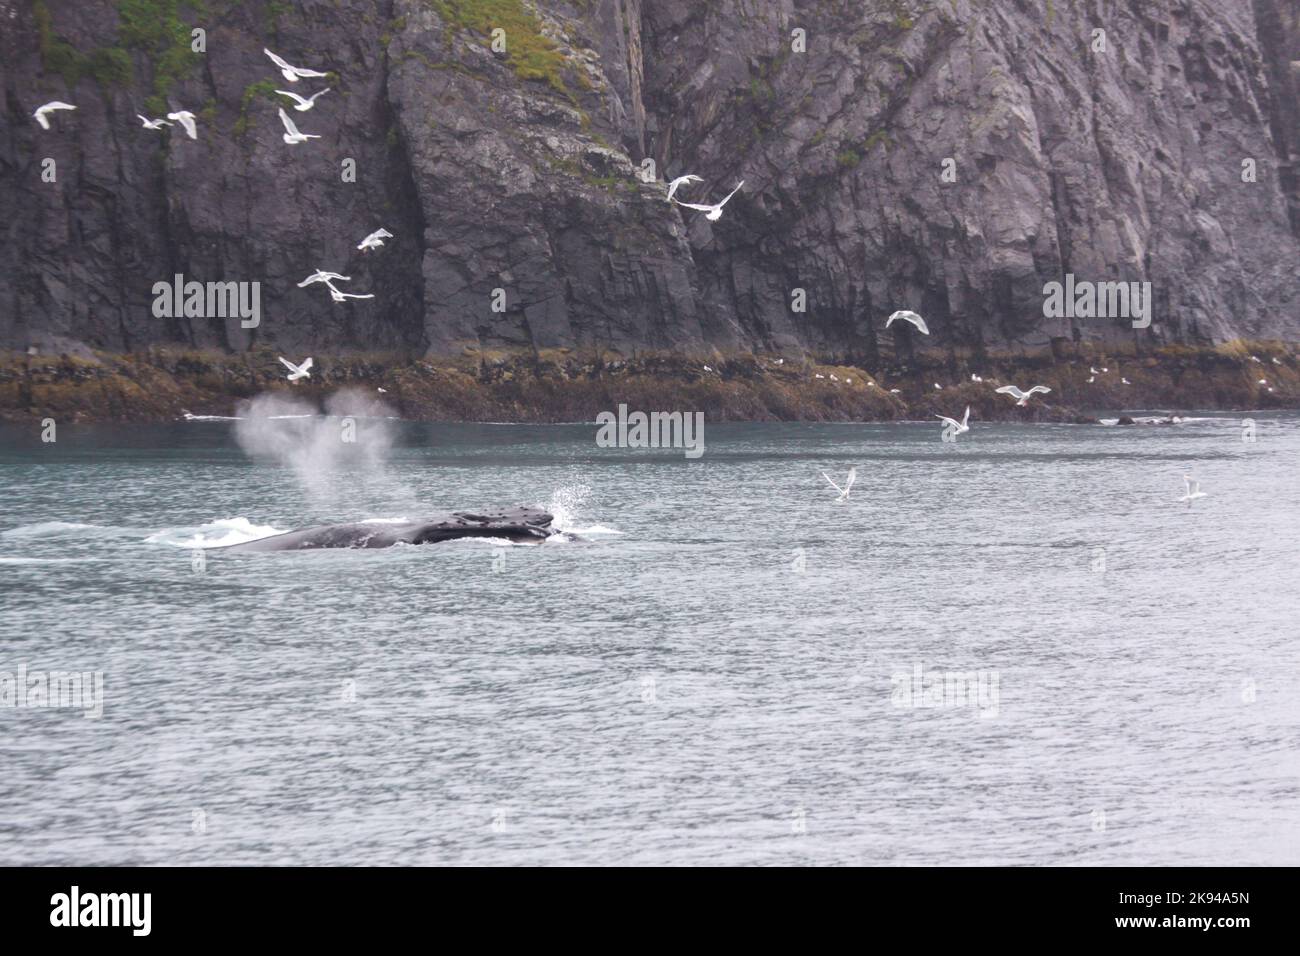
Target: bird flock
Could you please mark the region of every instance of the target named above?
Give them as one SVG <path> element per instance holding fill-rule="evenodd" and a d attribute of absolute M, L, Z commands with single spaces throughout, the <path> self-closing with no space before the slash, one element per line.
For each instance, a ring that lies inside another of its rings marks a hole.
<path fill-rule="evenodd" d="M 198 140 L 197 118 L 191 110 L 178 110 L 160 118 L 152 118 L 136 113 L 144 129 L 159 132 L 178 124 L 190 139 Z M 351 281 L 349 276 L 318 269 L 297 285 L 301 288 L 317 283 L 324 283 L 334 303 L 343 303 L 349 300 L 367 300 L 376 297 L 371 293 L 360 294 L 342 291 L 333 283 Z M 328 77 L 326 72 L 292 65 L 265 47 L 263 52 L 274 64 L 288 83 L 297 83 L 304 79 Z M 277 111 L 285 131 L 282 138 L 287 145 L 298 145 L 321 138 L 320 134 L 302 132 L 281 106 Z M 75 105 L 56 100 L 40 105 L 32 115 L 44 131 L 51 129 L 50 116 L 55 112 L 77 110 Z M 298 112 L 307 112 L 314 108 L 317 99 L 332 89 L 327 87 L 305 97 L 293 91 L 276 89 L 276 93 L 293 101 L 292 108 Z M 393 238 L 393 234 L 381 227 L 363 238 L 356 248 L 366 254 L 384 246 L 384 240 Z M 292 383 L 309 376 L 314 360 L 309 356 L 300 365 L 279 357 L 288 370 L 287 380 Z"/>

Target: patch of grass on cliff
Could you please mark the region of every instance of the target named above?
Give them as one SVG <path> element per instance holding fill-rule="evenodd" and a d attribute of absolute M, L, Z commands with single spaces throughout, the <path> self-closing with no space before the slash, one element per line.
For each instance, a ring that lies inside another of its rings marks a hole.
<path fill-rule="evenodd" d="M 234 135 L 241 138 L 246 135 L 252 124 L 252 120 L 248 111 L 253 101 L 260 98 L 272 102 L 277 102 L 276 97 L 277 82 L 270 80 L 264 80 L 250 85 L 245 88 L 241 97 L 240 112 L 233 129 Z"/>
<path fill-rule="evenodd" d="M 428 0 L 445 21 L 460 30 L 469 30 L 480 35 L 484 45 L 490 47 L 492 30 L 504 30 L 507 62 L 520 79 L 546 83 L 559 93 L 569 93 L 563 77 L 565 58 L 557 45 L 542 33 L 537 16 L 524 6 L 523 0 Z"/>
<path fill-rule="evenodd" d="M 85 54 L 57 35 L 47 5 L 41 0 L 36 0 L 33 9 L 38 31 L 40 52 L 44 69 L 61 74 L 70 88 L 85 77 L 91 77 L 104 87 L 128 85 L 135 75 L 129 50 L 137 50 L 148 56 L 153 67 L 153 95 L 144 102 L 145 109 L 152 114 L 166 112 L 166 96 L 174 84 L 188 75 L 199 62 L 201 55 L 191 50 L 191 28 L 180 19 L 181 0 L 118 0 L 117 45 L 100 47 Z M 197 0 L 186 3 L 199 17 L 206 14 L 206 6 Z"/>
<path fill-rule="evenodd" d="M 132 64 L 126 51 L 117 47 L 100 48 L 85 54 L 55 33 L 48 9 L 43 0 L 39 0 L 32 6 L 38 31 L 39 47 L 43 67 L 62 76 L 70 89 L 86 76 L 92 77 L 103 86 L 119 86 L 129 84 L 133 76 Z"/>
<path fill-rule="evenodd" d="M 181 0 L 118 0 L 118 36 L 124 46 L 139 50 L 149 56 L 153 66 L 153 95 L 145 101 L 145 108 L 154 113 L 165 112 L 167 96 L 175 83 L 186 78 L 201 60 L 202 54 L 195 53 L 191 47 L 191 27 L 180 19 Z M 191 0 L 186 4 L 200 17 L 207 13 L 204 4 Z"/>

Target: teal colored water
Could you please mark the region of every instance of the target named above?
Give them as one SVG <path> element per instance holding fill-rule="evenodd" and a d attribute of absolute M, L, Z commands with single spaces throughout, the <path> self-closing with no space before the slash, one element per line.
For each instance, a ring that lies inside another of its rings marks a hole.
<path fill-rule="evenodd" d="M 41 443 L 38 428 L 0 431 L 0 671 L 103 671 L 103 717 L 68 708 L 0 706 L 0 864 L 847 863 L 1259 864 L 1300 862 L 1300 483 L 1300 417 L 1256 414 L 1256 442 L 1244 442 L 1240 417 L 1209 415 L 1177 426 L 1122 427 L 979 424 L 949 445 L 935 423 L 840 425 L 706 425 L 704 455 L 596 447 L 596 426 L 430 425 L 362 420 L 355 444 L 337 441 L 337 422 L 286 421 L 237 442 L 235 421 L 191 421 L 163 427 L 59 427 L 55 443 Z M 485 540 L 371 551 L 233 555 L 197 549 L 318 522 L 391 518 L 515 503 L 547 505 L 588 543 L 511 546 Z M 979 675 L 974 701 L 941 687 L 924 707 L 909 696 L 920 674 Z M 839 503 L 822 470 L 841 483 L 850 466 L 858 472 L 849 500 Z M 1183 504 L 1185 473 L 1207 494 Z"/>

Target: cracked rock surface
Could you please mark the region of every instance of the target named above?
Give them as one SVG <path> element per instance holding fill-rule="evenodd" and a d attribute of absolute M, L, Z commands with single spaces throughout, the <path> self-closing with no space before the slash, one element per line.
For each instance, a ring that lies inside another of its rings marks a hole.
<path fill-rule="evenodd" d="M 867 362 L 917 346 L 907 330 L 883 332 L 883 317 L 905 307 L 927 316 L 933 347 L 1045 346 L 1053 339 L 1178 342 L 1300 337 L 1300 0 L 826 0 L 383 0 L 207 1 L 201 10 L 173 0 L 0 0 L 0 236 L 0 348 L 130 350 L 157 344 L 240 350 L 263 345 L 298 353 L 450 353 L 473 348 L 596 346 L 686 351 L 812 349 Z M 1151 328 L 1138 333 L 1127 320 L 1044 318 L 1043 285 L 1071 273 L 1079 280 L 1150 282 L 1155 303 Z M 260 282 L 261 324 L 246 330 L 237 317 L 155 317 L 153 284 L 185 280 Z M 262 48 L 332 76 L 296 84 L 298 94 L 332 87 L 310 112 L 288 112 L 313 142 L 286 146 L 276 112 L 284 82 Z M 678 198 L 710 203 L 745 182 L 718 222 L 666 203 L 663 180 L 689 171 L 703 177 Z M 200 138 L 143 129 L 135 115 L 193 110 Z M 334 304 L 322 285 L 295 285 L 317 267 L 352 276 L 346 290 L 377 297 Z M 76 104 L 43 131 L 30 117 L 36 107 L 54 98 Z M 144 35 L 122 10 L 144 7 L 167 27 Z M 380 251 L 358 252 L 358 240 L 382 225 L 395 235 Z M 206 53 L 177 53 L 195 26 L 206 30 Z M 501 20 L 506 50 L 493 50 L 490 29 Z M 804 289 L 806 312 L 791 310 L 793 290 Z"/>

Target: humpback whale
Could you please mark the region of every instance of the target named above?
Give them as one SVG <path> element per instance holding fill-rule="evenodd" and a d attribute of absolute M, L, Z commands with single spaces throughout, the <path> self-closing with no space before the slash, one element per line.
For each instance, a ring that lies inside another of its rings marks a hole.
<path fill-rule="evenodd" d="M 570 541 L 573 537 L 552 527 L 553 515 L 539 508 L 519 507 L 485 512 L 453 512 L 436 515 L 417 521 L 398 523 L 350 523 L 309 527 L 241 543 L 210 549 L 237 552 L 257 552 L 338 548 L 386 548 L 400 543 L 425 544 L 469 537 L 504 538 L 516 543 L 539 543 L 554 536 Z"/>

